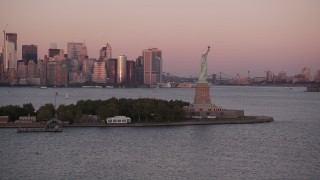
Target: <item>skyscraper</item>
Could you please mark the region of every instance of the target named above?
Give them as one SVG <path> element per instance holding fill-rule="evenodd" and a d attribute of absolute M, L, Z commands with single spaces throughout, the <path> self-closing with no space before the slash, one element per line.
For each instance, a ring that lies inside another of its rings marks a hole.
<path fill-rule="evenodd" d="M 136 83 L 136 67 L 135 63 L 136 65 L 135 61 L 131 60 L 132 61 L 127 61 L 127 84 L 132 84 Z"/>
<path fill-rule="evenodd" d="M 112 58 L 112 49 L 110 44 L 108 43 L 107 42 L 106 49 L 106 59 L 109 60 Z"/>
<path fill-rule="evenodd" d="M 48 49 L 48 56 L 56 60 L 61 61 L 64 59 L 64 50 L 62 49 L 50 49 L 52 48 Z"/>
<path fill-rule="evenodd" d="M 105 63 L 104 61 L 100 62 L 102 61 L 98 61 L 94 62 L 94 65 L 92 77 L 92 81 L 96 83 L 106 83 L 106 79 L 107 77 L 105 67 Z"/>
<path fill-rule="evenodd" d="M 126 82 L 127 74 L 127 57 L 124 55 L 119 55 L 117 65 L 117 84 L 121 84 Z"/>
<path fill-rule="evenodd" d="M 136 64 L 135 62 L 136 68 L 135 67 L 136 71 L 136 80 L 138 84 L 144 84 L 144 74 L 143 63 L 144 65 L 143 61 L 143 57 L 141 56 L 139 56 L 136 60 Z"/>
<path fill-rule="evenodd" d="M 108 42 L 106 46 L 101 48 L 100 53 L 99 61 L 100 59 L 100 61 L 104 61 L 105 63 L 106 69 L 108 73 L 109 70 L 108 66 L 109 62 L 109 61 L 112 57 L 112 51 L 111 46 Z"/>
<path fill-rule="evenodd" d="M 149 49 L 143 50 L 144 72 L 144 84 L 150 86 L 158 84 L 156 83 L 161 83 L 162 69 L 162 52 L 156 48 L 153 48 Z"/>
<path fill-rule="evenodd" d="M 87 54 L 87 46 L 86 48 L 85 44 L 81 43 L 68 42 L 67 46 L 67 50 L 68 58 L 71 59 L 83 60 Z"/>
<path fill-rule="evenodd" d="M 37 50 L 37 46 L 35 45 L 22 45 L 22 59 L 24 63 L 25 61 L 25 64 L 28 64 L 29 60 L 33 60 L 35 63 L 36 65 L 37 63 L 38 57 Z"/>
<path fill-rule="evenodd" d="M 7 70 L 12 68 L 16 69 L 17 67 L 17 34 L 15 33 L 5 33 L 4 50 L 4 70 L 7 71 Z"/>
<path fill-rule="evenodd" d="M 108 83 L 112 84 L 116 84 L 117 82 L 117 59 L 110 59 L 108 62 L 108 72 L 107 70 L 108 76 Z"/>

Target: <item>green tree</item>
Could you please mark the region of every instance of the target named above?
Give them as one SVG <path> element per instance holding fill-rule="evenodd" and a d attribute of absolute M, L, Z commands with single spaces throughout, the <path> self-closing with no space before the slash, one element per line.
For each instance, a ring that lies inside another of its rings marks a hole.
<path fill-rule="evenodd" d="M 105 119 L 109 116 L 108 107 L 104 105 L 102 106 L 100 106 L 97 111 L 97 115 L 102 119 Z"/>
<path fill-rule="evenodd" d="M 163 102 L 161 102 L 157 104 L 157 108 L 156 109 L 157 115 L 158 115 L 160 120 L 170 120 L 168 119 L 167 119 L 167 115 L 170 110 L 168 106 Z"/>
<path fill-rule="evenodd" d="M 71 104 L 69 105 L 60 105 L 57 110 L 57 114 L 59 119 L 63 121 L 67 121 L 71 123 L 71 124 L 75 122 L 79 122 L 82 116 L 82 112 L 78 105 Z"/>
<path fill-rule="evenodd" d="M 133 116 L 137 116 L 139 121 L 140 123 L 141 121 L 141 117 L 143 114 L 143 106 L 142 102 L 141 102 L 138 100 L 136 100 L 133 104 L 131 111 L 131 114 L 132 112 Z"/>
<path fill-rule="evenodd" d="M 119 115 L 119 109 L 118 109 L 116 104 L 112 103 L 110 103 L 107 108 L 107 117 L 112 117 L 118 115 Z"/>
<path fill-rule="evenodd" d="M 38 109 L 37 114 L 37 121 L 47 121 L 54 117 L 56 112 L 56 111 L 53 104 L 46 104 L 42 106 Z"/>
<path fill-rule="evenodd" d="M 43 121 L 47 121 L 54 117 L 55 116 L 51 113 L 53 112 L 48 109 L 41 109 L 43 110 L 39 110 L 37 113 L 37 120 L 38 122 Z"/>
<path fill-rule="evenodd" d="M 27 115 L 34 116 L 35 114 L 35 109 L 31 103 L 26 103 L 28 104 L 23 104 L 23 108 L 25 115 Z"/>
<path fill-rule="evenodd" d="M 10 105 L 2 107 L 1 108 L 1 115 L 9 116 L 9 121 L 13 122 L 14 121 L 20 118 L 18 117 L 24 115 L 23 110 L 20 106 L 14 105 L 16 106 Z"/>

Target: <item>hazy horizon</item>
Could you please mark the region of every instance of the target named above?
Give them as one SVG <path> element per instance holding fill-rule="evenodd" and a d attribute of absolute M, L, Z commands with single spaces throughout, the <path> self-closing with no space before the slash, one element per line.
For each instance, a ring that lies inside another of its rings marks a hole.
<path fill-rule="evenodd" d="M 96 59 L 99 55 L 99 51 L 107 42 L 111 44 L 114 58 L 121 54 L 126 55 L 130 60 L 134 60 L 141 55 L 143 49 L 155 47 L 163 51 L 163 70 L 175 75 L 188 76 L 198 76 L 200 55 L 205 52 L 208 45 L 212 46 L 208 59 L 208 74 L 223 72 L 233 76 L 237 74 L 245 76 L 249 70 L 252 76 L 263 76 L 265 70 L 270 70 L 277 74 L 283 70 L 289 75 L 300 73 L 303 67 L 310 67 L 312 76 L 320 67 L 320 1 L 316 0 L 244 0 L 240 1 L 232 0 L 204 0 L 200 1 L 184 0 L 164 0 L 160 1 L 150 0 L 129 1 L 119 0 L 106 1 L 102 0 L 83 1 L 71 0 L 66 1 L 30 0 L 26 1 L 12 0 L 0 0 L 0 27 L 2 31 L 8 23 L 7 32 L 18 33 L 18 59 L 21 59 L 21 46 L 27 44 L 34 44 L 38 46 L 38 58 L 43 58 L 48 52 L 49 44 L 54 42 L 67 53 L 67 42 L 86 42 L 89 57 Z M 3 44 L 3 33 L 1 39 L 1 47 Z"/>

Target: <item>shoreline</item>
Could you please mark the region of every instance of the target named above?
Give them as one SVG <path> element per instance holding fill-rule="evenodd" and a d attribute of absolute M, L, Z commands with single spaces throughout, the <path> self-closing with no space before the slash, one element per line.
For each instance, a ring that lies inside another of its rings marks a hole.
<path fill-rule="evenodd" d="M 212 125 L 233 124 L 245 124 L 266 123 L 271 122 L 273 121 L 273 117 L 267 116 L 247 116 L 243 118 L 233 119 L 211 120 L 203 119 L 205 120 L 188 120 L 177 122 L 178 121 L 172 122 L 150 123 L 142 123 L 120 124 L 110 124 L 100 123 L 80 124 L 67 124 L 62 126 L 65 128 L 90 127 L 153 127 L 174 126 L 199 125 Z M 41 128 L 46 126 L 46 124 L 40 123 L 2 123 L 4 124 L 0 124 L 0 128 Z"/>

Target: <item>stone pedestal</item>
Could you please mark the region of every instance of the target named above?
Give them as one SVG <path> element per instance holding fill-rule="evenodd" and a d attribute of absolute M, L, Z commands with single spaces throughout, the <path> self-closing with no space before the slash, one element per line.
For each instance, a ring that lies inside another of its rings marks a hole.
<path fill-rule="evenodd" d="M 195 106 L 196 104 L 201 105 L 210 105 L 211 107 L 212 102 L 211 104 L 210 87 L 208 83 L 199 83 L 199 81 L 196 85 L 195 95 L 194 102 Z"/>

